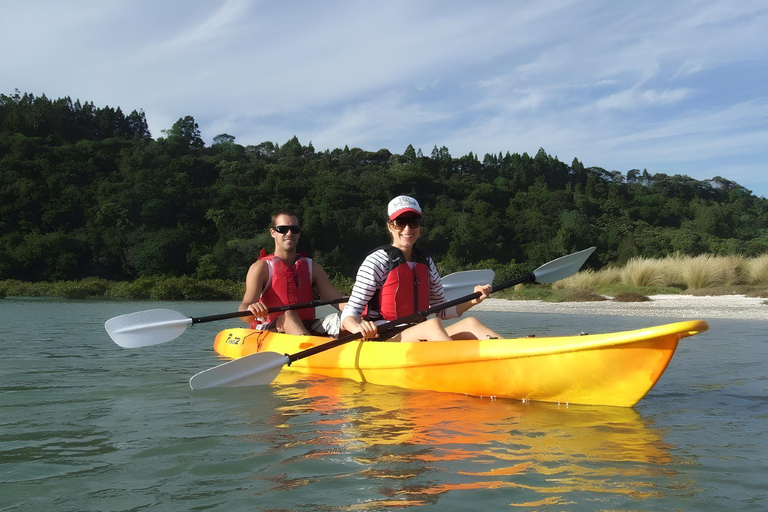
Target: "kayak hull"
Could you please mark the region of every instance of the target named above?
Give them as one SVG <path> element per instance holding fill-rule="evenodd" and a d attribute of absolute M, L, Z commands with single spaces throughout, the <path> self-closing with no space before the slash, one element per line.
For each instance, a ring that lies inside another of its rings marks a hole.
<path fill-rule="evenodd" d="M 708 325 L 702 321 L 687 321 L 636 330 L 603 334 L 559 337 L 407 343 L 368 341 L 354 341 L 294 362 L 290 370 L 410 389 L 458 393 L 483 397 L 495 397 L 571 404 L 633 406 L 654 386 L 668 365 L 681 339 L 708 330 Z M 227 358 L 237 358 L 258 352 L 274 352 L 292 354 L 328 342 L 326 337 L 296 336 L 237 328 L 219 332 L 214 343 L 215 352 Z"/>

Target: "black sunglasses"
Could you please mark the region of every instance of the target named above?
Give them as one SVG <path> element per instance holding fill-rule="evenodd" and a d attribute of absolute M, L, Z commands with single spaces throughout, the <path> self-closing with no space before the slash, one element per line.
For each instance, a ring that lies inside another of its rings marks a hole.
<path fill-rule="evenodd" d="M 422 217 L 410 217 L 404 218 L 395 218 L 392 222 L 396 230 L 403 230 L 407 225 L 413 229 L 421 227 L 422 223 Z"/>
<path fill-rule="evenodd" d="M 286 234 L 290 230 L 292 233 L 297 234 L 301 232 L 301 227 L 297 225 L 280 225 L 272 228 L 277 232 L 281 234 Z"/>

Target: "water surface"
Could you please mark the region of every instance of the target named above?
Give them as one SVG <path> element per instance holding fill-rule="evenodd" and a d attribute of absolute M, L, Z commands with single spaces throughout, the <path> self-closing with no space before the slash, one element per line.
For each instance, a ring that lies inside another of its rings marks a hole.
<path fill-rule="evenodd" d="M 220 362 L 210 347 L 215 333 L 226 326 L 239 326 L 238 320 L 195 325 L 171 343 L 131 350 L 119 348 L 102 328 L 106 318 L 161 306 L 197 316 L 236 310 L 237 303 L 117 302 L 7 298 L 0 301 L 0 341 L 4 350 L 0 365 L 0 510 L 35 511 L 221 510 L 380 510 L 384 509 L 558 511 L 628 510 L 768 510 L 768 441 L 763 433 L 768 413 L 765 321 L 708 320 L 711 331 L 683 340 L 668 369 L 655 388 L 634 408 L 566 406 L 415 391 L 283 372 L 271 387 L 190 391 L 188 377 Z M 557 335 L 630 329 L 688 319 L 478 312 L 477 316 L 502 333 L 518 335 Z"/>

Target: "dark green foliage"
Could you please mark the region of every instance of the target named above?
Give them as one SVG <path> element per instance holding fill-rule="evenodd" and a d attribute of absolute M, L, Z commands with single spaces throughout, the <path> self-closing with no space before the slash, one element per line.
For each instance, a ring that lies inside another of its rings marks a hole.
<path fill-rule="evenodd" d="M 132 111 L 128 116 L 113 108 L 17 93 L 0 96 L 0 278 L 30 282 L 79 280 L 91 276 L 114 280 L 135 279 L 131 285 L 117 286 L 109 294 L 135 298 L 189 298 L 209 294 L 198 280 L 223 279 L 240 284 L 262 247 L 272 250 L 268 227 L 273 210 L 290 207 L 302 214 L 304 230 L 299 248 L 318 260 L 338 283 L 349 284 L 361 260 L 372 249 L 389 241 L 384 224 L 386 203 L 397 194 L 415 195 L 426 211 L 421 240 L 444 273 L 473 268 L 494 268 L 499 282 L 521 275 L 556 257 L 594 244 L 599 248 L 587 264 L 596 269 L 610 262 L 623 263 L 635 256 L 661 257 L 673 252 L 754 255 L 768 251 L 768 201 L 719 176 L 707 181 L 632 169 L 627 174 L 584 165 L 575 158 L 570 166 L 539 149 L 533 158 L 526 153 L 452 156 L 445 146 L 426 151 L 408 145 L 400 156 L 385 149 L 373 152 L 348 147 L 319 151 L 294 137 L 281 145 L 270 142 L 245 147 L 223 132 L 207 148 L 191 115 L 181 118 L 157 140 L 151 138 L 143 112 Z M 91 296 L 95 282 L 86 285 L 62 284 L 56 293 L 66 296 Z"/>
<path fill-rule="evenodd" d="M 230 300 L 234 299 L 233 295 L 222 289 L 214 283 L 210 283 L 206 281 L 199 281 L 190 277 L 182 276 L 183 277 L 164 279 L 159 281 L 152 289 L 150 293 L 150 298 L 157 300 Z M 242 298 L 242 293 L 241 292 L 237 298 Z"/>
<path fill-rule="evenodd" d="M 565 298 L 565 302 L 591 302 L 604 301 L 609 300 L 605 297 L 588 290 L 571 290 Z"/>
<path fill-rule="evenodd" d="M 627 292 L 623 293 L 619 293 L 613 297 L 613 301 L 618 302 L 643 302 L 648 301 L 651 299 L 644 294 L 637 292 Z"/>
<path fill-rule="evenodd" d="M 59 281 L 54 284 L 53 289 L 53 295 L 69 299 L 81 299 L 91 297 L 101 297 L 105 295 L 110 286 L 109 282 L 103 279 L 97 278 L 87 278 L 80 281 Z"/>

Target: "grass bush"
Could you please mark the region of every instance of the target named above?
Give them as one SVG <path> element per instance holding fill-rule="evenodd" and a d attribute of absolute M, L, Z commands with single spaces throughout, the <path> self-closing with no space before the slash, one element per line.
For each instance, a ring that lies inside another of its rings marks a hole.
<path fill-rule="evenodd" d="M 620 293 L 614 296 L 612 300 L 615 302 L 643 302 L 648 301 L 651 299 L 641 293 L 635 292 L 623 292 L 625 293 Z"/>
<path fill-rule="evenodd" d="M 186 276 L 175 278 L 168 278 L 158 281 L 152 288 L 150 292 L 150 298 L 156 300 L 233 300 L 232 290 L 224 287 L 222 287 L 223 281 L 202 281 Z"/>
<path fill-rule="evenodd" d="M 158 278 L 149 278 L 143 277 L 133 281 L 116 283 L 112 289 L 110 295 L 114 297 L 136 300 L 145 300 L 151 298 L 151 291 L 158 282 Z"/>
<path fill-rule="evenodd" d="M 44 282 L 34 283 L 15 280 L 7 280 L 0 282 L 0 287 L 4 290 L 7 296 L 24 296 L 29 297 L 50 296 L 54 296 L 52 283 Z"/>
<path fill-rule="evenodd" d="M 724 285 L 727 284 L 727 275 L 725 265 L 722 261 L 718 261 L 713 255 L 701 255 L 690 259 L 682 268 L 682 276 L 687 288 L 695 290 Z"/>
<path fill-rule="evenodd" d="M 601 295 L 595 293 L 589 290 L 580 289 L 576 289 L 567 294 L 565 298 L 565 302 L 589 302 L 604 301 L 609 299 Z"/>
<path fill-rule="evenodd" d="M 688 257 L 677 252 L 658 260 L 660 276 L 660 286 L 676 287 L 682 289 L 686 288 L 682 275 L 682 270 Z"/>
<path fill-rule="evenodd" d="M 95 298 L 99 297 L 138 300 L 240 300 L 244 294 L 245 286 L 244 282 L 221 280 L 199 280 L 188 277 L 178 278 L 140 278 L 130 282 L 113 282 L 98 278 L 89 278 L 78 281 L 62 281 L 51 283 L 44 282 L 32 283 L 15 280 L 0 281 L 0 292 L 5 296 L 14 296 L 37 297 L 44 296 L 74 299 Z"/>
<path fill-rule="evenodd" d="M 625 293 L 640 293 L 646 295 L 659 295 L 663 294 L 674 295 L 683 293 L 683 288 L 679 287 L 665 286 L 655 286 L 637 287 L 620 283 L 602 288 L 598 291 L 602 294 L 613 296 Z"/>
<path fill-rule="evenodd" d="M 660 260 L 656 260 L 638 257 L 634 257 L 629 261 L 622 271 L 621 275 L 621 279 L 623 283 L 641 287 L 654 286 L 663 286 L 667 283 L 664 278 L 665 272 L 664 264 Z"/>
<path fill-rule="evenodd" d="M 749 259 L 741 255 L 730 255 L 722 257 L 723 261 L 722 263 L 725 267 L 725 272 L 726 284 L 731 285 L 738 285 L 747 284 L 749 281 L 747 266 Z"/>
<path fill-rule="evenodd" d="M 752 289 L 746 292 L 745 291 L 745 296 L 749 297 L 758 298 L 768 298 L 768 288 L 759 288 L 757 289 Z"/>
<path fill-rule="evenodd" d="M 331 282 L 343 295 L 347 296 L 351 294 L 351 291 L 354 284 L 354 278 L 348 277 L 338 274 L 337 274 L 330 278 L 329 278 Z"/>
<path fill-rule="evenodd" d="M 764 254 L 747 260 L 744 265 L 747 283 L 755 285 L 758 284 L 768 284 L 768 254 Z"/>
<path fill-rule="evenodd" d="M 92 297 L 101 297 L 105 296 L 110 288 L 111 284 L 106 280 L 98 278 L 88 278 L 80 281 L 67 281 L 57 282 L 52 284 L 52 292 L 54 296 L 70 299 L 80 299 Z"/>
<path fill-rule="evenodd" d="M 598 290 L 620 282 L 621 278 L 621 270 L 614 267 L 609 267 L 596 271 L 589 269 L 579 272 L 569 277 L 556 282 L 552 284 L 553 289 L 571 289 Z"/>
<path fill-rule="evenodd" d="M 554 290 L 547 286 L 525 286 L 520 288 L 516 287 L 514 289 L 508 288 L 494 295 L 493 297 L 514 300 L 540 300 L 550 302 L 561 302 L 565 300 L 566 292 L 562 290 Z"/>

